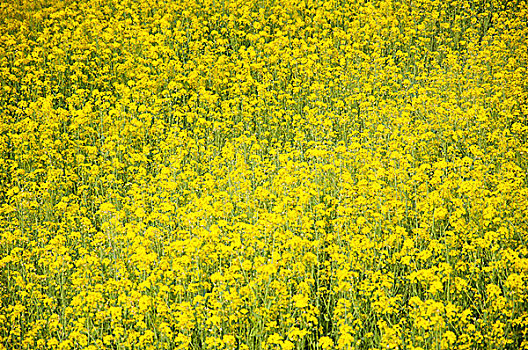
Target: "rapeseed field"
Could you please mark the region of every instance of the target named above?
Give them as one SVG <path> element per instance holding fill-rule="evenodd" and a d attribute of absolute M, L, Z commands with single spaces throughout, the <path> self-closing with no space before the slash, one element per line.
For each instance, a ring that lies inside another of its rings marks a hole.
<path fill-rule="evenodd" d="M 528 3 L 524 1 L 485 0 L 178 0 L 5 0 L 0 5 L 0 349 L 201 349 L 274 350 L 389 349 L 528 349 Z"/>

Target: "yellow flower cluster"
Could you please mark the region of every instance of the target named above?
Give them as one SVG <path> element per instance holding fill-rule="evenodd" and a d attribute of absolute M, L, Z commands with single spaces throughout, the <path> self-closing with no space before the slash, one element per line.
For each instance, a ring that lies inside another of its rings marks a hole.
<path fill-rule="evenodd" d="M 522 1 L 476 0 L 376 0 L 372 1 L 310 0 L 10 0 L 0 3 L 0 350 L 31 349 L 285 349 L 528 349 L 528 2 Z"/>

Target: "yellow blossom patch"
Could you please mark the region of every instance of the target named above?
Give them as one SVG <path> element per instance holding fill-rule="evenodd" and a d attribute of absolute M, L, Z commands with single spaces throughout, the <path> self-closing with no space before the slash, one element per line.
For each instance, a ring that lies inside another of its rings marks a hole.
<path fill-rule="evenodd" d="M 457 349 L 528 349 L 528 180 L 528 25 L 527 1 L 446 1 L 424 0 L 326 1 L 302 0 L 253 1 L 139 0 L 35 1 L 2 1 L 0 10 L 0 349 Z"/>

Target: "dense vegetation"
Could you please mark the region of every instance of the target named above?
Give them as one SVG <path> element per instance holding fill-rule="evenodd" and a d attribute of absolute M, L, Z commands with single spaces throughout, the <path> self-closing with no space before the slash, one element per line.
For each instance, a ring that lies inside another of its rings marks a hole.
<path fill-rule="evenodd" d="M 520 349 L 528 349 L 528 154 L 528 5 L 526 1 L 470 0 L 319 1 L 311 0 L 118 0 L 56 1 L 10 0 L 0 3 L 0 349 Z"/>

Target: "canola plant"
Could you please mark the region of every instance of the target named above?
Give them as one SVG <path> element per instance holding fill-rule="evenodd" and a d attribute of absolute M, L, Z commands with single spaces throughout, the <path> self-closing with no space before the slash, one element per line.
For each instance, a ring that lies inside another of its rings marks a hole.
<path fill-rule="evenodd" d="M 180 0 L 4 0 L 0 5 L 0 349 L 236 349 L 327 350 L 334 349 L 528 349 L 528 3 L 524 1 L 474 0 Z"/>

